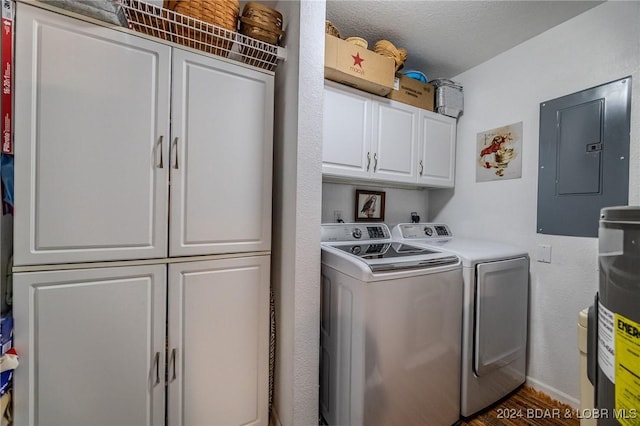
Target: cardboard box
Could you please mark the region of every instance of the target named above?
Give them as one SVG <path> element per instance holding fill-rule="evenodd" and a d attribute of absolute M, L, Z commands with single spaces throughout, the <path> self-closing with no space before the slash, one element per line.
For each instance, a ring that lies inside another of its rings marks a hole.
<path fill-rule="evenodd" d="M 397 74 L 395 78 L 394 89 L 385 97 L 394 100 L 427 110 L 434 111 L 435 88 L 431 85 L 409 77 L 407 77 L 401 74 Z"/>
<path fill-rule="evenodd" d="M 393 88 L 395 69 L 395 61 L 391 58 L 379 54 L 325 33 L 325 63 L 324 68 L 325 78 L 339 83 L 382 96 L 388 94 Z"/>

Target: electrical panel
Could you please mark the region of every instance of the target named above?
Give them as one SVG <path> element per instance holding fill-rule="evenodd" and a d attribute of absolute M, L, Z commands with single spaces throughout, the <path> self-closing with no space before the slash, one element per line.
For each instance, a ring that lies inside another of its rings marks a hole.
<path fill-rule="evenodd" d="M 625 78 L 548 101 L 540 103 L 540 125 L 538 189 L 537 232 L 544 234 L 590 237 L 598 237 L 600 208 L 628 204 L 631 91 L 631 76 Z"/>

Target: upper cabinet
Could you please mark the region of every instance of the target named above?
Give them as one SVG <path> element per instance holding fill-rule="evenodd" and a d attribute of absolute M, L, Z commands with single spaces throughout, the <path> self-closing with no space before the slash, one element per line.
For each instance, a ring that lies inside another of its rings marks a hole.
<path fill-rule="evenodd" d="M 433 187 L 454 187 L 455 164 L 456 119 L 440 114 L 435 114 L 425 110 L 420 110 L 419 118 L 420 130 L 419 146 L 418 184 Z"/>
<path fill-rule="evenodd" d="M 384 98 L 378 97 L 325 80 L 323 136 L 323 175 L 343 179 L 375 181 L 394 184 L 440 187 L 454 187 L 456 125 L 455 119 Z"/>
<path fill-rule="evenodd" d="M 323 173 L 336 176 L 346 176 L 360 178 L 366 178 L 370 176 L 372 156 L 371 152 L 372 114 L 372 99 L 361 92 L 350 89 L 341 89 L 329 82 L 325 82 L 324 102 L 323 137 Z"/>
<path fill-rule="evenodd" d="M 257 251 L 270 249 L 273 98 L 273 75 L 264 73 L 32 7 L 23 4 L 16 33 L 15 114 L 15 186 L 14 265 L 25 265 L 154 258 L 173 256 Z"/>
<path fill-rule="evenodd" d="M 418 139 L 418 111 L 415 107 L 395 101 L 381 98 L 373 103 L 373 126 L 371 150 L 373 154 L 373 162 L 372 179 L 408 183 L 416 183 L 417 155 L 416 143 Z"/>

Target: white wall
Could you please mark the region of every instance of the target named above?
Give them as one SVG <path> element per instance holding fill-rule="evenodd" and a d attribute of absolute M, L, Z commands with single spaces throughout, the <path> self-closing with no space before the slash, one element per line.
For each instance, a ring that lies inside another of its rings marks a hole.
<path fill-rule="evenodd" d="M 430 220 L 449 222 L 458 234 L 514 243 L 526 248 L 532 257 L 528 379 L 531 384 L 562 400 L 576 404 L 579 397 L 579 377 L 576 321 L 579 311 L 592 303 L 598 282 L 597 239 L 542 235 L 536 233 L 539 103 L 630 75 L 633 79 L 631 146 L 631 164 L 638 165 L 640 158 L 640 37 L 640 2 L 615 2 L 603 4 L 454 78 L 464 86 L 465 111 L 458 124 L 456 186 L 454 191 L 434 191 L 429 198 Z M 522 179 L 475 183 L 475 149 L 477 132 L 523 121 Z M 640 203 L 640 170 L 637 166 L 630 169 L 630 204 Z M 536 262 L 536 246 L 549 243 L 552 247 L 552 264 Z"/>
<path fill-rule="evenodd" d="M 362 189 L 385 192 L 385 217 L 384 221 L 390 228 L 399 223 L 411 221 L 410 212 L 417 212 L 422 220 L 427 221 L 428 201 L 428 191 L 420 189 L 408 189 L 345 184 L 324 182 L 322 186 L 322 223 L 334 223 L 334 210 L 343 211 L 343 221 L 353 223 L 355 214 L 355 189 Z"/>
<path fill-rule="evenodd" d="M 281 1 L 275 6 L 282 14 L 287 34 L 284 41 L 289 57 L 279 65 L 276 74 L 276 106 L 275 115 L 272 274 L 272 285 L 275 297 L 277 329 L 274 404 L 274 423 L 286 426 L 317 424 L 318 412 L 319 287 L 320 275 L 321 151 L 321 125 L 322 121 L 325 1 Z"/>

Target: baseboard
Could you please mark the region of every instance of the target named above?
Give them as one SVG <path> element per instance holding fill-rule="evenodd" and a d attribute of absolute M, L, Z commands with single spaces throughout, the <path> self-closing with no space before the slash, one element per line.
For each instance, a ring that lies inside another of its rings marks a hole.
<path fill-rule="evenodd" d="M 553 398 L 559 401 L 569 405 L 575 408 L 579 408 L 580 404 L 580 400 L 571 396 L 548 385 L 537 380 L 527 376 L 526 380 L 526 384 L 539 391 L 543 392 Z"/>
<path fill-rule="evenodd" d="M 282 426 L 276 411 L 274 407 L 273 409 L 272 407 L 271 414 L 269 421 L 269 426 Z"/>

